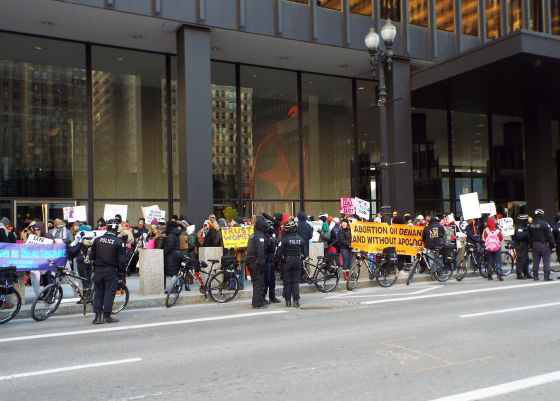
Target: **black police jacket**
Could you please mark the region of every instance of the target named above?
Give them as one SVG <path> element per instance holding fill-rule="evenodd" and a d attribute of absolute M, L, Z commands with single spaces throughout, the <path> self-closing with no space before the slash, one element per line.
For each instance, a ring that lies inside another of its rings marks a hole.
<path fill-rule="evenodd" d="M 257 266 L 261 266 L 265 265 L 266 261 L 267 251 L 269 248 L 269 239 L 265 233 L 268 228 L 265 219 L 261 216 L 257 216 L 255 224 L 255 230 L 248 243 L 247 256 L 249 264 L 253 264 Z"/>
<path fill-rule="evenodd" d="M 301 258 L 302 255 L 304 255 L 304 239 L 297 233 L 287 233 L 283 238 L 279 245 L 278 252 L 279 257 L 283 259 L 288 258 Z"/>
<path fill-rule="evenodd" d="M 529 242 L 529 233 L 528 228 L 526 224 L 520 225 L 522 224 L 518 224 L 518 226 L 516 227 L 514 235 L 512 236 L 512 240 L 513 240 L 516 247 L 521 246 L 527 246 Z"/>
<path fill-rule="evenodd" d="M 126 257 L 124 244 L 120 238 L 111 233 L 108 232 L 95 240 L 92 246 L 90 258 L 96 268 L 110 268 L 117 270 L 126 263 Z"/>
<path fill-rule="evenodd" d="M 529 240 L 531 244 L 535 242 L 549 243 L 552 246 L 554 246 L 554 237 L 552 232 L 552 228 L 548 222 L 542 218 L 538 217 L 540 218 L 535 218 L 533 222 L 528 226 Z"/>
<path fill-rule="evenodd" d="M 434 249 L 443 247 L 445 243 L 445 229 L 441 224 L 437 223 L 435 224 L 431 224 L 424 228 L 422 236 L 423 242 L 427 249 Z"/>

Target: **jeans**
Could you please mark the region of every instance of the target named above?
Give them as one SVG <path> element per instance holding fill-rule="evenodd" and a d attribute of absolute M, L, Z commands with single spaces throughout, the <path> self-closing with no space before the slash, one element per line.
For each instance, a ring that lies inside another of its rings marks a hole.
<path fill-rule="evenodd" d="M 488 264 L 488 275 L 492 275 L 494 271 L 499 275 L 501 276 L 502 274 L 501 263 L 501 251 L 495 252 L 486 251 L 486 255 Z"/>
<path fill-rule="evenodd" d="M 340 251 L 342 258 L 343 266 L 341 266 L 345 269 L 350 269 L 352 265 L 352 253 L 350 249 L 345 248 L 341 248 Z"/>

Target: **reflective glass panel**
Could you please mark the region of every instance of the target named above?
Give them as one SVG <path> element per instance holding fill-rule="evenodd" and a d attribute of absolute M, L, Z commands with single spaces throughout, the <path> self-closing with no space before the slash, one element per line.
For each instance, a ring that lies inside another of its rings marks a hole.
<path fill-rule="evenodd" d="M 504 202 L 525 200 L 524 179 L 524 128 L 523 119 L 518 117 L 495 115 L 492 119 L 493 128 L 492 145 L 492 154 L 494 174 L 494 178 L 493 183 L 495 200 Z"/>
<path fill-rule="evenodd" d="M 542 0 L 530 0 L 531 13 L 531 17 L 529 23 L 530 29 L 534 31 L 543 32 L 543 5 Z"/>
<path fill-rule="evenodd" d="M 479 0 L 462 0 L 462 28 L 463 34 L 467 35 L 478 36 L 478 8 Z"/>
<path fill-rule="evenodd" d="M 376 199 L 376 180 L 378 172 L 374 163 L 380 162 L 380 143 L 378 109 L 375 103 L 375 84 L 371 81 L 357 81 L 357 92 L 356 96 L 357 104 L 358 150 L 358 157 L 356 163 L 355 171 L 352 175 L 352 179 L 356 179 L 356 189 L 358 197 L 367 200 L 372 199 Z"/>
<path fill-rule="evenodd" d="M 500 0 L 486 0 L 486 6 L 487 28 L 487 37 L 491 39 L 495 39 L 501 36 L 500 25 Z"/>
<path fill-rule="evenodd" d="M 409 13 L 410 23 L 416 25 L 427 27 L 429 18 L 428 13 L 428 0 L 409 0 Z"/>
<path fill-rule="evenodd" d="M 349 5 L 351 14 L 352 13 L 359 14 L 363 15 L 370 16 L 372 15 L 373 7 L 373 1 L 371 0 L 349 0 Z"/>
<path fill-rule="evenodd" d="M 317 3 L 319 6 L 339 11 L 343 10 L 342 9 L 342 0 L 317 0 Z"/>
<path fill-rule="evenodd" d="M 560 0 L 551 0 L 551 12 L 552 22 L 551 20 L 552 28 L 552 33 L 556 35 L 560 35 Z"/>
<path fill-rule="evenodd" d="M 381 0 L 381 18 L 384 19 L 389 19 L 389 18 L 393 21 L 400 21 L 401 8 L 400 0 Z"/>
<path fill-rule="evenodd" d="M 454 12 L 454 0 L 436 0 L 436 9 L 437 27 L 438 29 L 450 32 L 454 32 L 455 28 Z"/>
<path fill-rule="evenodd" d="M 522 24 L 522 0 L 509 0 L 509 23 L 511 31 L 516 31 L 521 30 Z"/>

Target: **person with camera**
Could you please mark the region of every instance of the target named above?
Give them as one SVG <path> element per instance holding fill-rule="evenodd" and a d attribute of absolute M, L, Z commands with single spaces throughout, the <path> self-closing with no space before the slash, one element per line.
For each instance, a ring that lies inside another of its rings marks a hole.
<path fill-rule="evenodd" d="M 90 259 L 93 265 L 93 281 L 95 289 L 94 308 L 95 316 L 93 324 L 114 323 L 119 321 L 111 316 L 114 299 L 117 288 L 119 269 L 126 263 L 125 246 L 122 240 L 117 237 L 119 224 L 116 220 L 112 220 L 107 223 L 107 232 L 93 242 L 90 255 Z"/>
<path fill-rule="evenodd" d="M 290 221 L 283 226 L 285 234 L 280 243 L 277 254 L 283 265 L 284 293 L 286 307 L 292 307 L 300 308 L 300 297 L 299 286 L 302 269 L 302 258 L 305 254 L 305 241 L 298 233 L 298 227 L 294 221 Z"/>

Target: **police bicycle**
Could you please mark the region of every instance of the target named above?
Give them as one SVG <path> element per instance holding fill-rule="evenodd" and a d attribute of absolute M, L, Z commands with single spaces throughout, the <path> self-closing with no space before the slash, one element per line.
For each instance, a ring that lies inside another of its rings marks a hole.
<path fill-rule="evenodd" d="M 207 299 L 209 295 L 215 303 L 226 303 L 232 301 L 237 295 L 240 289 L 240 283 L 236 273 L 236 269 L 230 265 L 221 269 L 214 273 L 215 267 L 213 267 L 221 261 L 217 260 L 207 260 L 211 263 L 210 270 L 204 271 L 209 266 L 203 261 L 199 262 L 185 255 L 182 259 L 179 272 L 173 281 L 167 293 L 166 298 L 165 305 L 169 308 L 175 305 L 183 289 L 189 290 L 189 285 L 193 284 L 196 280 L 200 285 L 199 290 Z M 205 280 L 202 276 L 206 276 Z"/>
<path fill-rule="evenodd" d="M 314 263 L 312 259 L 308 257 L 303 259 L 303 273 L 302 278 L 304 283 L 316 285 L 315 286 L 319 292 L 326 293 L 334 291 L 337 287 L 340 279 L 339 268 L 335 261 L 339 259 L 339 254 L 332 254 L 325 257 L 321 256 L 317 256 L 317 263 Z"/>
<path fill-rule="evenodd" d="M 75 274 L 71 271 L 67 270 L 65 266 L 55 268 L 51 263 L 51 268 L 55 269 L 54 276 L 54 282 L 45 287 L 34 301 L 31 307 L 31 314 L 33 319 L 37 321 L 43 321 L 55 313 L 62 302 L 63 294 L 63 285 L 69 285 L 79 298 L 79 302 L 83 307 L 83 315 L 86 316 L 88 303 L 93 305 L 95 297 L 95 289 L 84 288 L 84 285 L 80 286 L 78 282 L 84 283 L 90 280 Z M 130 297 L 129 290 L 123 277 L 120 274 L 117 283 L 117 287 L 113 304 L 112 314 L 118 314 L 127 307 Z"/>
<path fill-rule="evenodd" d="M 22 299 L 20 295 L 13 285 L 17 280 L 16 266 L 6 267 L 0 268 L 0 324 L 6 323 L 14 318 L 20 311 L 22 303 Z"/>

